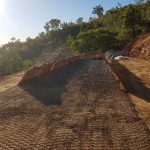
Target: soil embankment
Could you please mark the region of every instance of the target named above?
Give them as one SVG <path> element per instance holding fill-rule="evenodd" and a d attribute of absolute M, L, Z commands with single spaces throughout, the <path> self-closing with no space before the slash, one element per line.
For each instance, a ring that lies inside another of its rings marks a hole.
<path fill-rule="evenodd" d="M 119 86 L 119 82 L 115 80 L 109 70 L 109 66 L 104 61 L 89 59 L 83 59 L 74 61 L 52 72 L 48 72 L 41 76 L 40 81 L 38 76 L 21 86 L 16 86 L 0 93 L 0 148 L 5 149 L 113 149 L 117 150 L 122 149 L 136 149 L 140 150 L 142 149 L 149 150 L 150 144 L 150 132 L 144 122 L 139 116 L 127 94 L 121 91 Z"/>
<path fill-rule="evenodd" d="M 150 33 L 146 33 L 148 34 L 141 35 L 134 39 L 134 41 L 130 43 L 126 46 L 125 46 L 124 50 L 123 50 L 125 54 L 129 55 L 131 57 L 150 57 Z"/>
<path fill-rule="evenodd" d="M 129 56 L 130 56 L 130 59 L 128 60 L 115 61 L 112 63 L 113 69 L 125 87 L 132 101 L 135 105 L 137 110 L 139 113 L 140 117 L 142 117 L 149 127 L 150 129 L 150 33 L 146 33 L 148 34 L 141 35 L 136 38 L 135 39 L 134 41 L 130 43 L 124 48 L 123 52 Z"/>
<path fill-rule="evenodd" d="M 44 75 L 49 72 L 51 72 L 60 68 L 75 61 L 82 59 L 86 59 L 90 58 L 93 59 L 91 58 L 96 59 L 102 59 L 100 55 L 97 53 L 93 54 L 86 54 L 74 56 L 66 58 L 64 58 L 60 60 L 55 61 L 46 63 L 43 63 L 43 64 L 39 66 L 35 66 L 27 71 L 26 72 L 23 77 L 19 83 L 21 85 L 33 79 L 38 77 L 40 80 L 40 77 Z"/>
<path fill-rule="evenodd" d="M 145 59 L 135 58 L 134 59 L 118 61 L 114 61 L 112 64 L 114 70 L 117 75 L 125 87 L 131 99 L 135 105 L 137 110 L 138 110 L 139 114 L 145 121 L 149 127 L 150 129 L 150 66 L 150 61 L 149 59 Z"/>

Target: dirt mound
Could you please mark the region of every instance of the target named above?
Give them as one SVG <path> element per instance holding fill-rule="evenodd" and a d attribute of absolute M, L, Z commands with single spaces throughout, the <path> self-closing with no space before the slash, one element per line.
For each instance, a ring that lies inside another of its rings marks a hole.
<path fill-rule="evenodd" d="M 150 33 L 146 33 L 148 34 L 141 35 L 136 38 L 135 39 L 134 41 L 125 46 L 124 50 L 123 51 L 128 55 L 132 57 L 146 57 L 150 56 Z"/>
<path fill-rule="evenodd" d="M 60 68 L 75 61 L 82 59 L 89 58 L 100 59 L 100 55 L 97 53 L 93 54 L 86 54 L 75 56 L 70 57 L 62 59 L 58 61 L 48 62 L 50 63 L 45 63 L 40 66 L 35 66 L 28 70 L 24 75 L 22 79 L 19 84 L 21 85 L 22 84 L 34 78 L 38 77 L 40 79 L 43 74 L 44 76 L 44 74 L 58 69 L 59 68 Z"/>

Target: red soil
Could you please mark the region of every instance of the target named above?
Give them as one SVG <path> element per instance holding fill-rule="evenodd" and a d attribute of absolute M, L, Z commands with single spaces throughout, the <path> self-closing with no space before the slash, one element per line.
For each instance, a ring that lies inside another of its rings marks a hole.
<path fill-rule="evenodd" d="M 150 33 L 146 33 L 148 34 L 141 35 L 136 38 L 135 39 L 134 41 L 130 43 L 126 46 L 125 47 L 123 51 L 129 55 L 129 56 L 134 57 L 145 57 L 150 56 Z"/>

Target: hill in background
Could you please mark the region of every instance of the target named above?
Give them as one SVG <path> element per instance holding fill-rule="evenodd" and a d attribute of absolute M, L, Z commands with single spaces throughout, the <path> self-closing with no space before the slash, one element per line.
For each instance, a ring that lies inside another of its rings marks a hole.
<path fill-rule="evenodd" d="M 36 38 L 32 39 L 28 37 L 25 42 L 22 42 L 18 39 L 12 38 L 11 41 L 4 45 L 0 49 L 0 76 L 3 76 L 18 72 L 27 69 L 38 62 L 39 63 L 44 61 L 44 57 L 47 61 L 56 58 L 60 57 L 60 53 L 64 57 L 71 54 L 90 53 L 96 52 L 98 50 L 105 51 L 111 49 L 122 50 L 125 45 L 129 42 L 133 41 L 133 39 L 139 35 L 150 32 L 150 2 L 146 1 L 145 3 L 131 4 L 127 6 L 121 7 L 121 5 L 115 7 L 109 10 L 104 13 L 103 7 L 101 5 L 94 7 L 92 13 L 98 17 L 96 18 L 89 18 L 89 22 L 84 22 L 82 17 L 79 17 L 76 22 L 63 22 L 58 19 L 52 19 L 44 25 L 45 32 L 39 33 Z"/>

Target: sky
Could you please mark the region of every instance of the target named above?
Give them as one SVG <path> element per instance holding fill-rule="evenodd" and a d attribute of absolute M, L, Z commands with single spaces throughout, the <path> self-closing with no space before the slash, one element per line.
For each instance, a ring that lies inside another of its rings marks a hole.
<path fill-rule="evenodd" d="M 104 9 L 105 11 L 110 9 L 113 7 L 117 6 L 118 1 L 123 6 L 134 2 L 134 0 L 0 0 L 0 45 L 7 43 L 13 37 L 22 41 L 26 39 L 26 38 L 30 36 L 32 38 L 36 37 L 39 33 L 44 31 L 43 27 L 48 20 L 55 18 L 59 19 L 63 22 L 71 22 L 69 21 L 75 22 L 79 17 L 83 17 L 85 22 L 86 21 L 90 18 L 88 17 L 93 17 L 92 12 L 94 6 L 101 5 Z"/>

